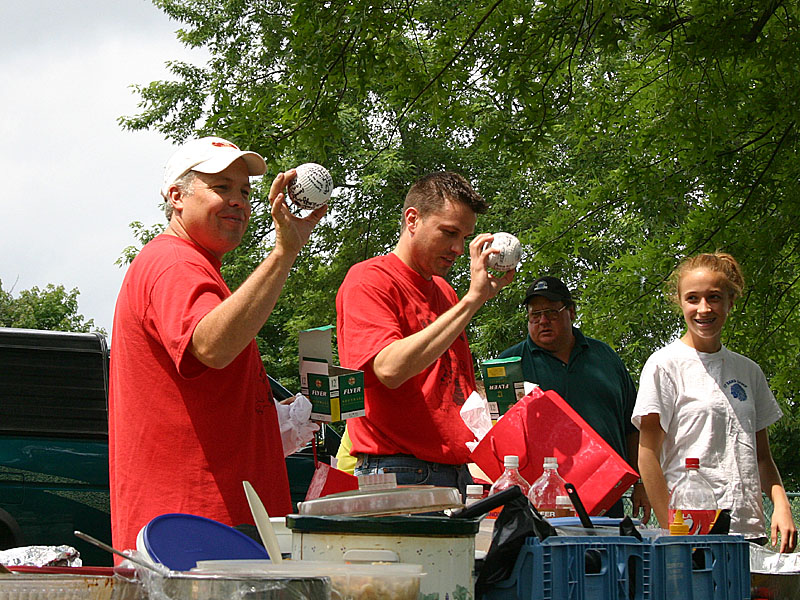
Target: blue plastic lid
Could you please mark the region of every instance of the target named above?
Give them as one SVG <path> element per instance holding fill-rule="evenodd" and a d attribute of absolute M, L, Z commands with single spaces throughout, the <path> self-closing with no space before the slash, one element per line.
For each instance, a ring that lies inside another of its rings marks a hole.
<path fill-rule="evenodd" d="M 214 520 L 190 514 L 171 513 L 157 516 L 145 526 L 142 533 L 145 550 L 152 560 L 176 571 L 187 571 L 195 567 L 198 561 L 207 560 L 252 559 L 268 559 L 269 555 L 264 547 L 254 540 L 238 530 Z"/>

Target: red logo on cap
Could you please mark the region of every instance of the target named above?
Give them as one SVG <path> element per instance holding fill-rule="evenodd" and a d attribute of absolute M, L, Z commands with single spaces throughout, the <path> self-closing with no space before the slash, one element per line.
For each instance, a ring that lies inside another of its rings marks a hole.
<path fill-rule="evenodd" d="M 232 143 L 226 142 L 212 142 L 212 145 L 219 147 L 230 147 L 239 150 L 237 146 Z"/>

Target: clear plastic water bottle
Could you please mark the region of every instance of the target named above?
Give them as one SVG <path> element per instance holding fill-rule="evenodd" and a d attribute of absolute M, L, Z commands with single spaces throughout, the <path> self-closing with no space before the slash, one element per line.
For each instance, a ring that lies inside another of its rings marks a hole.
<path fill-rule="evenodd" d="M 557 458 L 553 457 L 546 457 L 543 464 L 544 470 L 541 476 L 531 485 L 528 498 L 531 503 L 543 517 L 548 518 L 555 517 L 557 510 L 557 496 L 568 496 L 564 486 L 565 482 L 558 473 L 558 465 Z"/>
<path fill-rule="evenodd" d="M 523 494 L 527 494 L 530 488 L 530 484 L 525 480 L 519 472 L 519 457 L 515 455 L 508 455 L 504 457 L 504 471 L 501 475 L 492 485 L 489 491 L 489 496 L 516 485 L 521 488 Z"/>
<path fill-rule="evenodd" d="M 486 515 L 479 517 L 480 522 L 479 529 L 475 537 L 475 543 L 476 551 L 487 552 L 491 544 L 494 521 L 486 521 Z M 466 493 L 465 506 L 467 507 L 483 499 L 484 491 L 484 486 L 477 484 L 471 484 L 466 486 Z"/>
<path fill-rule="evenodd" d="M 572 517 L 576 516 L 576 512 L 572 503 L 572 502 L 568 496 L 560 495 L 556 497 L 556 504 L 555 517 Z"/>
<path fill-rule="evenodd" d="M 519 472 L 519 457 L 515 455 L 508 455 L 504 457 L 504 471 L 498 479 L 491 485 L 488 495 L 490 496 L 516 485 L 522 490 L 523 495 L 527 495 L 531 486 L 522 476 Z M 487 515 L 487 519 L 496 519 L 502 509 L 502 505 L 490 511 Z"/>
<path fill-rule="evenodd" d="M 670 497 L 668 511 L 668 518 L 670 527 L 676 520 L 676 511 L 680 511 L 683 523 L 687 527 L 690 535 L 703 535 L 709 532 L 719 512 L 713 489 L 699 472 L 699 458 L 685 458 L 685 472 L 677 482 L 672 491 Z"/>
<path fill-rule="evenodd" d="M 470 484 L 466 486 L 466 493 L 465 506 L 468 507 L 478 501 L 483 500 L 483 486 L 479 484 Z"/>

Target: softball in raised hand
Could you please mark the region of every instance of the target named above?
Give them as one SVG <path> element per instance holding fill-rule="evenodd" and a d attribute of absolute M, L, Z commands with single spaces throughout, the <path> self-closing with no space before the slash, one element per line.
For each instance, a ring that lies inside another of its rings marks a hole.
<path fill-rule="evenodd" d="M 491 254 L 488 259 L 488 266 L 499 271 L 509 271 L 516 268 L 521 258 L 521 245 L 518 239 L 514 235 L 504 232 L 497 232 L 494 236 L 491 247 L 500 250 L 500 252 Z"/>
<path fill-rule="evenodd" d="M 297 175 L 289 182 L 287 187 L 289 196 L 293 203 L 303 209 L 312 210 L 327 204 L 330 199 L 333 188 L 333 181 L 331 175 L 325 167 L 315 163 L 303 163 L 296 168 Z"/>

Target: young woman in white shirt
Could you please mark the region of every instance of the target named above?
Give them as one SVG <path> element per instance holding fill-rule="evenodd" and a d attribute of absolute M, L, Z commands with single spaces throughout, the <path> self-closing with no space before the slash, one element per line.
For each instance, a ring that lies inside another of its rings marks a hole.
<path fill-rule="evenodd" d="M 741 295 L 744 285 L 741 267 L 731 255 L 724 253 L 698 255 L 684 260 L 673 273 L 671 279 L 673 298 L 683 312 L 687 330 L 682 337 L 651 355 L 643 369 L 632 421 L 640 430 L 639 463 L 640 473 L 655 514 L 662 528 L 668 527 L 668 505 L 670 491 L 684 471 L 684 458 L 700 458 L 700 472 L 713 488 L 719 509 L 731 508 L 731 531 L 759 543 L 767 541 L 761 498 L 762 490 L 774 505 L 771 521 L 770 541 L 784 553 L 796 547 L 797 535 L 789 504 L 780 475 L 770 452 L 767 427 L 783 416 L 761 370 L 755 362 L 726 348 L 721 342 L 722 330 L 734 303 Z"/>

